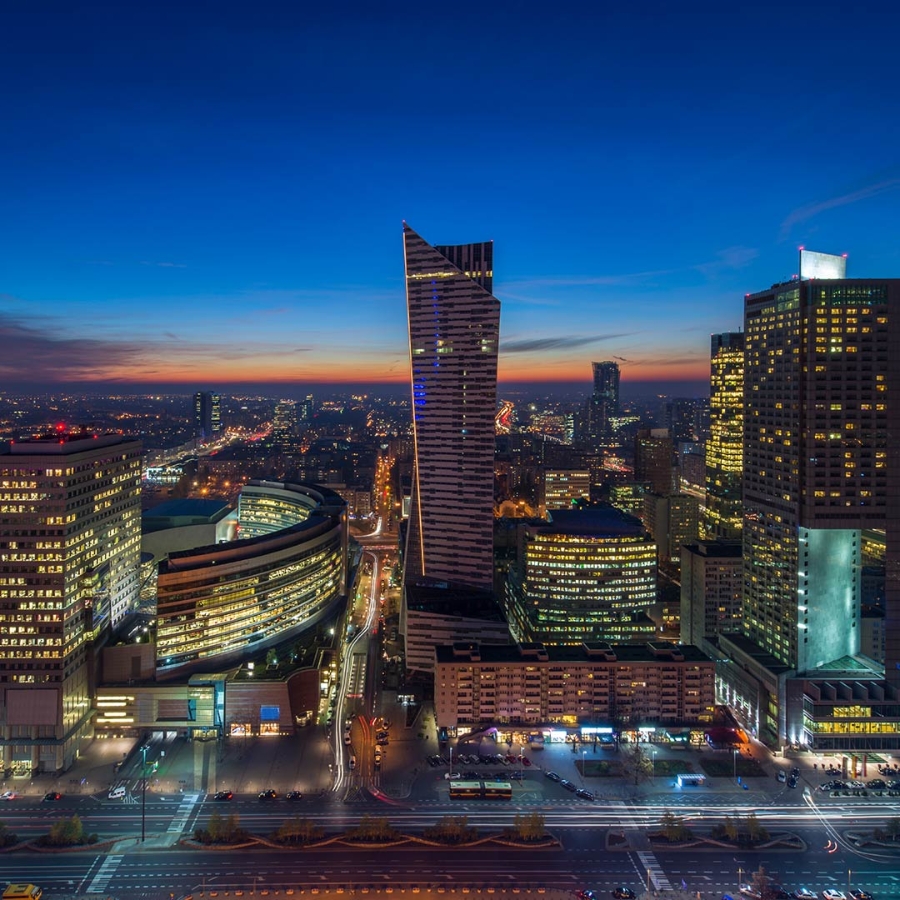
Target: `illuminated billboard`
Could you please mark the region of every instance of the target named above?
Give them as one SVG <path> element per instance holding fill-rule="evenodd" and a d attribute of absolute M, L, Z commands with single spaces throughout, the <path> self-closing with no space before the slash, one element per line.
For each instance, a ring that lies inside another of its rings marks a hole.
<path fill-rule="evenodd" d="M 800 267 L 799 271 L 801 279 L 842 279 L 846 277 L 846 265 L 847 259 L 845 255 L 835 255 L 812 251 L 800 248 Z"/>

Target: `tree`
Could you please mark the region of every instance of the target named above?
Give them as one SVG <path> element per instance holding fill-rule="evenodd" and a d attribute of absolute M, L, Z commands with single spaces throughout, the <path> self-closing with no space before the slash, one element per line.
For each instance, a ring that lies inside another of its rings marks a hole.
<path fill-rule="evenodd" d="M 897 840 L 900 835 L 900 818 L 890 818 L 886 824 L 886 835 L 892 840 Z"/>
<path fill-rule="evenodd" d="M 770 835 L 768 831 L 759 821 L 754 811 L 748 814 L 746 821 L 746 827 L 747 833 L 752 843 L 768 840 Z"/>
<path fill-rule="evenodd" d="M 751 878 L 751 885 L 758 893 L 762 900 L 774 900 L 782 890 L 778 878 L 767 873 L 764 867 L 760 865 L 757 871 L 753 872 Z"/>
<path fill-rule="evenodd" d="M 86 841 L 83 825 L 78 814 L 69 818 L 60 820 L 51 826 L 47 840 L 49 844 L 56 846 L 72 846 L 80 844 Z"/>
<path fill-rule="evenodd" d="M 467 817 L 444 816 L 435 826 L 425 829 L 424 836 L 431 840 L 453 844 L 471 841 L 477 838 L 477 829 L 468 825 Z"/>
<path fill-rule="evenodd" d="M 274 648 L 270 648 L 267 652 L 266 657 L 266 663 L 267 667 L 272 668 L 276 667 L 278 664 L 278 653 Z"/>
<path fill-rule="evenodd" d="M 284 822 L 273 835 L 274 840 L 285 843 L 306 844 L 321 839 L 324 833 L 323 829 L 310 820 L 305 818 L 295 817 Z"/>
<path fill-rule="evenodd" d="M 516 814 L 510 834 L 514 839 L 524 841 L 537 841 L 542 839 L 546 835 L 545 822 L 544 816 L 536 812 L 525 814 Z"/>
<path fill-rule="evenodd" d="M 731 816 L 726 816 L 724 822 L 724 832 L 730 841 L 737 841 L 739 834 L 739 825 Z"/>
<path fill-rule="evenodd" d="M 674 815 L 671 811 L 666 811 L 663 815 L 661 822 L 661 826 L 663 835 L 668 841 L 675 842 L 688 840 L 693 836 L 691 830 L 685 826 L 683 819 Z"/>
<path fill-rule="evenodd" d="M 388 819 L 365 815 L 356 828 L 348 831 L 347 836 L 353 839 L 363 841 L 386 841 L 395 839 L 398 835 L 396 831 L 390 824 Z"/>
<path fill-rule="evenodd" d="M 653 762 L 638 743 L 623 745 L 620 755 L 620 759 L 623 771 L 623 778 L 627 781 L 632 781 L 635 786 L 649 779 L 653 771 Z"/>

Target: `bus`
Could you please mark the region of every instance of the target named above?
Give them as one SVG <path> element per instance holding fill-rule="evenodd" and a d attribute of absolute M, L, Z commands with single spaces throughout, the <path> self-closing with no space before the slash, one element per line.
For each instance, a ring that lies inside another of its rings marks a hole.
<path fill-rule="evenodd" d="M 510 782 L 504 781 L 485 781 L 482 786 L 482 792 L 485 799 L 501 799 L 512 800 L 512 786 Z"/>
<path fill-rule="evenodd" d="M 481 781 L 451 781 L 449 795 L 451 799 L 469 799 L 481 797 Z"/>
<path fill-rule="evenodd" d="M 4 891 L 2 896 L 4 900 L 40 900 L 42 893 L 42 889 L 32 884 L 9 884 Z"/>
<path fill-rule="evenodd" d="M 510 782 L 502 781 L 450 781 L 450 799 L 512 799 L 512 786 Z"/>
<path fill-rule="evenodd" d="M 677 775 L 675 785 L 678 789 L 687 786 L 701 786 L 705 784 L 705 776 L 697 774 L 683 774 L 685 773 Z"/>

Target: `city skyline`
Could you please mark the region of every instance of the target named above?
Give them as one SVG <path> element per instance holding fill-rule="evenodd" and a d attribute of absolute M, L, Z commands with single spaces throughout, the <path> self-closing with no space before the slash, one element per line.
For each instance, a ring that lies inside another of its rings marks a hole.
<path fill-rule="evenodd" d="M 709 335 L 737 329 L 745 292 L 795 275 L 797 245 L 848 255 L 851 277 L 891 277 L 900 265 L 892 216 L 900 180 L 892 149 L 899 125 L 890 113 L 888 36 L 897 12 L 843 16 L 839 30 L 827 16 L 809 16 L 799 5 L 741 19 L 739 11 L 671 10 L 653 2 L 637 12 L 558 10 L 552 20 L 487 10 L 473 29 L 445 30 L 438 10 L 411 18 L 350 3 L 343 16 L 275 7 L 247 14 L 242 4 L 217 6 L 215 21 L 189 3 L 175 12 L 103 5 L 46 16 L 25 6 L 2 14 L 10 48 L 0 65 L 7 88 L 2 103 L 11 138 L 0 151 L 7 179 L 0 232 L 6 252 L 0 266 L 0 375 L 8 389 L 66 385 L 224 390 L 253 385 L 406 384 L 404 275 L 397 261 L 402 219 L 449 241 L 494 239 L 499 275 L 493 288 L 503 307 L 498 382 L 590 383 L 591 360 L 619 360 L 624 394 L 639 383 L 680 384 L 679 393 L 707 392 Z M 841 67 L 810 67 L 800 58 L 783 58 L 776 70 L 733 65 L 779 35 L 794 33 L 842 59 Z M 824 129 L 868 136 L 865 141 L 816 141 Z"/>

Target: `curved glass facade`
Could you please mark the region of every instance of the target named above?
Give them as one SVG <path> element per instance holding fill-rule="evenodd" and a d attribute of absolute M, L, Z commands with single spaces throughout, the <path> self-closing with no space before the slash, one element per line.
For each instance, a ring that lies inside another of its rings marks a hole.
<path fill-rule="evenodd" d="M 347 523 L 345 502 L 333 492 L 297 485 L 252 481 L 243 489 L 239 503 L 239 541 L 173 554 L 160 566 L 157 590 L 157 665 L 160 676 L 175 674 L 185 667 L 216 666 L 284 640 L 312 625 L 346 594 L 347 548 Z"/>

